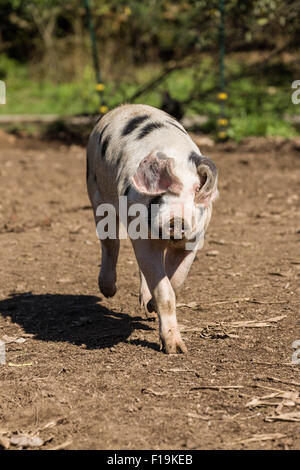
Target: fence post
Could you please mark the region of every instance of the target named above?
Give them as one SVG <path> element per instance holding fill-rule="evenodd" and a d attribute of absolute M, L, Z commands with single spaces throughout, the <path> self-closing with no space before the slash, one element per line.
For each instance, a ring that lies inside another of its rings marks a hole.
<path fill-rule="evenodd" d="M 219 24 L 219 64 L 220 90 L 218 94 L 218 98 L 220 102 L 220 113 L 219 118 L 217 122 L 218 126 L 218 138 L 221 140 L 225 140 L 227 137 L 227 132 L 228 120 L 225 114 L 225 102 L 227 99 L 227 94 L 225 90 L 225 65 L 224 61 L 225 55 L 225 11 L 224 0 L 219 0 L 220 23 Z"/>
<path fill-rule="evenodd" d="M 100 103 L 99 111 L 102 115 L 108 111 L 108 107 L 105 105 L 103 97 L 103 91 L 105 87 L 101 80 L 101 76 L 100 69 L 98 54 L 97 41 L 93 22 L 92 18 L 91 5 L 91 0 L 84 0 L 85 7 L 87 16 L 88 26 L 90 35 L 92 50 L 93 60 L 95 72 L 96 80 L 96 89 L 99 95 L 99 99 Z"/>

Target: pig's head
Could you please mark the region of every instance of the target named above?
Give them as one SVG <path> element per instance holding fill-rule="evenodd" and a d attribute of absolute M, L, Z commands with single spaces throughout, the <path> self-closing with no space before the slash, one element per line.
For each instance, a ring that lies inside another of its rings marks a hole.
<path fill-rule="evenodd" d="M 212 201 L 218 196 L 217 183 L 217 169 L 212 160 L 195 152 L 191 152 L 187 160 L 180 160 L 171 158 L 161 152 L 154 152 L 143 159 L 133 177 L 132 182 L 135 189 L 142 197 L 148 207 L 148 222 L 151 229 L 151 235 L 156 234 L 155 238 L 169 239 L 175 242 L 194 239 L 201 231 L 203 235 L 210 220 Z"/>

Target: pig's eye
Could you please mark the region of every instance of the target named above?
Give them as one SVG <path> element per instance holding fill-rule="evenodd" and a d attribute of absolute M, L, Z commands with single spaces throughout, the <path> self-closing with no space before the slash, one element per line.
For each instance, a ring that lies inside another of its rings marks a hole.
<path fill-rule="evenodd" d="M 199 193 L 201 188 L 199 184 L 195 189 L 195 193 Z"/>

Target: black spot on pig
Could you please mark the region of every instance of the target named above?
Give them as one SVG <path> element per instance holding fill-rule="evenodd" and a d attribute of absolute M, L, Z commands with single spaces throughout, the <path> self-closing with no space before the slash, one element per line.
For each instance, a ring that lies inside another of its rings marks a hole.
<path fill-rule="evenodd" d="M 149 118 L 149 115 L 145 115 L 147 114 L 143 115 L 137 116 L 129 120 L 126 125 L 123 129 L 122 134 L 122 136 L 125 136 L 133 132 L 139 125 L 140 124 Z"/>
<path fill-rule="evenodd" d="M 108 124 L 106 124 L 101 131 L 99 137 L 98 145 L 100 146 L 101 144 L 101 140 L 102 142 L 103 135 L 108 126 Z"/>
<path fill-rule="evenodd" d="M 111 136 L 109 135 L 104 139 L 101 149 L 101 154 L 103 159 L 105 159 L 106 153 L 110 139 L 111 139 Z"/>
<path fill-rule="evenodd" d="M 167 121 L 167 122 L 175 127 L 182 132 L 187 135 L 186 131 L 182 128 L 176 123 L 170 120 Z"/>
<path fill-rule="evenodd" d="M 145 137 L 151 133 L 153 131 L 160 128 L 165 127 L 163 123 L 157 122 L 153 122 L 148 124 L 143 127 L 138 135 L 137 139 L 139 140 Z"/>
<path fill-rule="evenodd" d="M 189 156 L 189 160 L 193 162 L 197 168 L 198 165 L 199 166 L 202 162 L 203 156 L 197 154 L 196 152 L 192 151 Z"/>
<path fill-rule="evenodd" d="M 125 187 L 123 194 L 124 196 L 128 196 L 131 188 L 132 188 L 131 184 L 130 183 L 126 181 L 124 188 Z"/>
<path fill-rule="evenodd" d="M 160 205 L 162 204 L 162 195 L 160 195 L 150 198 L 149 203 L 149 205 L 153 204 Z"/>
<path fill-rule="evenodd" d="M 217 169 L 213 161 L 210 159 L 202 155 L 198 155 L 196 152 L 192 151 L 189 156 L 189 160 L 193 162 L 195 165 L 197 167 L 202 164 L 203 164 L 209 167 L 211 170 L 214 176 L 217 174 Z"/>
<path fill-rule="evenodd" d="M 88 180 L 89 172 L 89 166 L 88 157 L 86 160 L 86 182 Z"/>

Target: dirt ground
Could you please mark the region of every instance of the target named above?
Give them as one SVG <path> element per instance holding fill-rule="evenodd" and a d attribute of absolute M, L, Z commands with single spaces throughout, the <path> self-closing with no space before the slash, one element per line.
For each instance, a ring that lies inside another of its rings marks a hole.
<path fill-rule="evenodd" d="M 198 254 L 178 301 L 178 319 L 189 354 L 168 356 L 159 351 L 158 323 L 145 320 L 138 303 L 138 269 L 129 241 L 122 242 L 118 271 L 118 293 L 109 301 L 99 294 L 97 282 L 100 259 L 100 251 L 85 186 L 85 148 L 12 136 L 0 133 L 0 239 L 1 243 L 0 340 L 5 341 L 6 363 L 0 366 L 0 448 L 32 447 L 46 449 L 300 449 L 300 365 L 292 364 L 292 343 L 300 338 L 299 312 L 300 298 L 300 142 L 281 139 L 248 139 L 240 144 L 228 143 L 200 148 L 216 161 L 220 174 L 219 182 L 220 198 L 216 203 L 203 250 Z M 32 444 L 18 440 L 25 435 Z"/>

